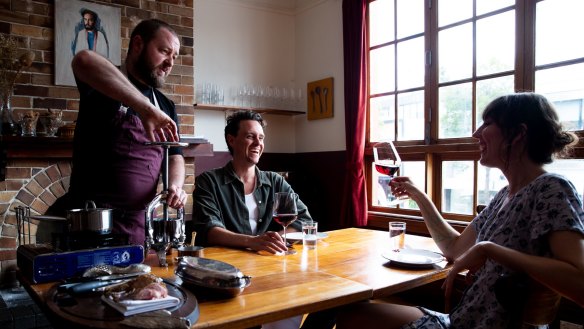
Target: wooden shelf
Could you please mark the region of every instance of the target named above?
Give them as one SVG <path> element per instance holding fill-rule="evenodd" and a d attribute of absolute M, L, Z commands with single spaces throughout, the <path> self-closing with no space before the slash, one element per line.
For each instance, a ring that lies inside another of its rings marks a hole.
<path fill-rule="evenodd" d="M 41 136 L 35 137 L 10 136 L 4 135 L 0 137 L 0 147 L 1 155 L 4 159 L 25 158 L 71 158 L 73 147 L 73 137 L 45 137 Z M 185 157 L 213 156 L 213 147 L 207 139 L 188 136 L 183 136 L 180 140 L 189 144 L 189 146 L 185 147 L 183 152 Z"/>
<path fill-rule="evenodd" d="M 198 110 L 202 110 L 221 111 L 225 112 L 229 111 L 246 110 L 252 110 L 261 114 L 287 115 L 291 116 L 307 114 L 305 112 L 299 111 L 289 110 L 285 110 L 266 108 L 243 107 L 235 106 L 220 105 L 208 104 L 193 104 L 194 108 Z"/>

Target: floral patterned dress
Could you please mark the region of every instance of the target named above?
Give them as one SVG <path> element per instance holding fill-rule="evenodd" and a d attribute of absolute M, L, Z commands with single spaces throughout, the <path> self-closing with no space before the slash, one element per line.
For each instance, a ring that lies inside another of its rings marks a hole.
<path fill-rule="evenodd" d="M 477 233 L 477 242 L 488 241 L 532 255 L 551 257 L 551 251 L 548 242 L 549 232 L 568 230 L 579 232 L 584 235 L 584 213 L 581 199 L 572 183 L 558 174 L 546 173 L 537 178 L 509 199 L 508 187 L 502 188 L 490 203 L 471 223 Z M 448 315 L 420 308 L 427 315 L 402 328 L 479 328 L 492 329 L 509 327 L 512 315 L 499 304 L 494 292 L 495 281 L 503 274 L 511 274 L 510 270 L 491 260 L 487 260 L 485 264 L 475 275 L 475 280 L 465 292 L 458 306 Z"/>

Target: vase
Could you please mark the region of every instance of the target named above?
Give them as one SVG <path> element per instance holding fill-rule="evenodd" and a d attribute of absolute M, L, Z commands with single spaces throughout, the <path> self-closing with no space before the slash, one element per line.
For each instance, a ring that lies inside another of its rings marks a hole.
<path fill-rule="evenodd" d="M 16 135 L 17 133 L 16 125 L 13 119 L 13 111 L 11 105 L 11 98 L 12 92 L 6 92 L 1 95 L 2 104 L 1 107 L 0 120 L 1 124 L 0 125 L 0 135 Z"/>

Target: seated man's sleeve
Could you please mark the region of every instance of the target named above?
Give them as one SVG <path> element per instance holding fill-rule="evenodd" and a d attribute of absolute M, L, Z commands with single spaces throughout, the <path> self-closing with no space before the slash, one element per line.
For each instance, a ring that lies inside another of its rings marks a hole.
<path fill-rule="evenodd" d="M 203 173 L 196 178 L 195 183 L 195 188 L 193 194 L 193 220 L 194 222 L 193 227 L 197 234 L 196 239 L 197 245 L 206 246 L 208 245 L 208 233 L 211 228 L 216 227 L 226 228 L 222 220 L 221 207 L 218 200 L 217 193 L 221 193 L 218 190 L 218 184 L 214 183 L 213 177 L 207 173 Z"/>

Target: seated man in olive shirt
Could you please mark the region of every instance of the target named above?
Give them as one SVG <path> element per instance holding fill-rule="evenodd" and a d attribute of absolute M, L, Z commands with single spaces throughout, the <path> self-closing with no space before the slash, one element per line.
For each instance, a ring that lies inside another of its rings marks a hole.
<path fill-rule="evenodd" d="M 283 227 L 271 219 L 275 192 L 293 192 L 292 188 L 279 173 L 258 170 L 257 166 L 264 148 L 264 122 L 260 114 L 250 111 L 239 111 L 228 117 L 225 129 L 225 138 L 232 160 L 223 167 L 205 172 L 196 178 L 194 194 L 194 228 L 197 233 L 197 245 L 216 245 L 243 248 L 274 253 L 282 252 L 287 250 L 279 231 L 283 231 Z M 302 220 L 312 219 L 303 201 L 297 200 L 298 218 L 288 227 L 288 231 L 300 231 Z"/>
<path fill-rule="evenodd" d="M 196 232 L 197 246 L 216 245 L 250 249 L 260 252 L 279 253 L 288 250 L 281 236 L 283 227 L 271 219 L 275 192 L 293 192 L 291 187 L 279 173 L 258 170 L 257 166 L 264 149 L 264 131 L 265 123 L 260 114 L 250 111 L 239 111 L 228 117 L 225 129 L 225 138 L 232 160 L 223 167 L 205 172 L 197 177 L 195 182 L 193 219 Z M 304 322 L 302 329 L 316 328 L 320 329 L 333 328 L 337 310 L 330 310 L 310 314 Z M 298 219 L 287 227 L 289 232 L 301 230 L 301 221 L 312 219 L 306 206 L 299 198 L 297 202 Z M 295 317 L 263 325 L 263 329 L 274 328 L 299 328 L 302 316 Z"/>

